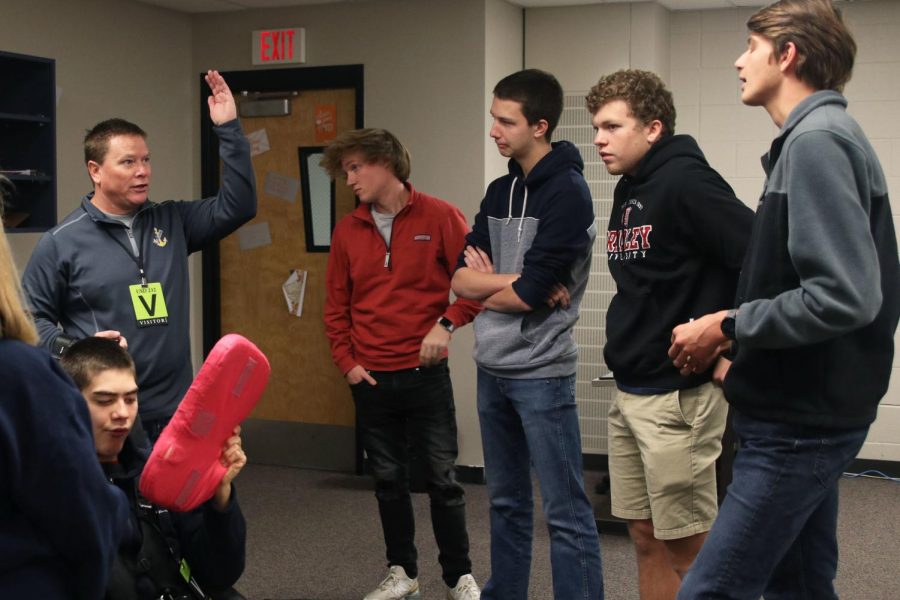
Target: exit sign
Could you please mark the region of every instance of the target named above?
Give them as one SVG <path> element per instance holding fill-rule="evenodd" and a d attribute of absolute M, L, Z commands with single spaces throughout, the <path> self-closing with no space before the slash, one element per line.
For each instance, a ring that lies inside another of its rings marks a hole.
<path fill-rule="evenodd" d="M 251 50 L 252 64 L 257 65 L 274 64 L 305 63 L 305 28 L 288 28 L 286 29 L 271 29 L 252 31 L 252 46 Z"/>

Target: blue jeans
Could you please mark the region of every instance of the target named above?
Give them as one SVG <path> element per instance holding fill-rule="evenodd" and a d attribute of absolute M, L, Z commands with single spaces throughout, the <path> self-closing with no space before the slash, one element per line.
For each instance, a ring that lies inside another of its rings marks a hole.
<path fill-rule="evenodd" d="M 575 376 L 541 379 L 515 379 L 499 378 L 478 369 L 478 408 L 484 452 L 487 485 L 490 501 L 491 543 L 491 576 L 481 593 L 484 600 L 527 600 L 532 552 L 533 510 L 531 467 L 536 471 L 549 533 L 554 596 L 558 600 L 602 600 L 603 583 L 598 534 L 591 504 L 584 489 L 581 445 L 574 390 Z"/>
<path fill-rule="evenodd" d="M 414 543 L 415 527 L 410 491 L 410 451 L 415 452 L 426 467 L 425 481 L 430 498 L 431 519 L 445 583 L 453 588 L 460 577 L 471 572 L 468 537 L 466 528 L 464 490 L 455 478 L 455 464 L 458 452 L 454 401 L 448 366 L 445 360 L 433 367 L 424 367 L 394 371 L 368 371 L 378 384 L 373 387 L 365 381 L 350 387 L 356 406 L 361 438 L 374 477 L 388 564 L 402 566 L 410 577 L 417 577 L 417 551 Z"/>
<path fill-rule="evenodd" d="M 733 410 L 733 429 L 740 443 L 733 465 L 733 479 L 717 518 L 706 541 L 681 586 L 677 599 L 735 599 L 758 600 L 762 595 L 768 600 L 828 600 L 837 598 L 833 584 L 837 569 L 838 553 L 836 533 L 838 509 L 838 480 L 858 453 L 867 435 L 868 427 L 844 430 L 762 421 Z"/>

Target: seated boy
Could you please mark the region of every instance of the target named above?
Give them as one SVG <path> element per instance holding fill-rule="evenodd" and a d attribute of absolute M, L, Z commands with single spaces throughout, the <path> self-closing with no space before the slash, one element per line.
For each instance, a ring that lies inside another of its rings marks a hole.
<path fill-rule="evenodd" d="M 246 457 L 241 447 L 240 428 L 225 442 L 221 459 L 228 469 L 213 497 L 195 510 L 184 513 L 172 513 L 151 504 L 139 494 L 138 485 L 150 448 L 138 419 L 138 390 L 134 363 L 129 354 L 114 341 L 105 338 L 89 337 L 74 343 L 59 363 L 72 378 L 87 402 L 92 422 L 96 453 L 110 482 L 124 491 L 129 501 L 131 522 L 119 547 L 105 600 L 157 598 L 204 600 L 208 598 L 242 598 L 230 587 L 241 576 L 244 567 L 246 534 L 245 522 L 231 483 L 246 463 Z"/>

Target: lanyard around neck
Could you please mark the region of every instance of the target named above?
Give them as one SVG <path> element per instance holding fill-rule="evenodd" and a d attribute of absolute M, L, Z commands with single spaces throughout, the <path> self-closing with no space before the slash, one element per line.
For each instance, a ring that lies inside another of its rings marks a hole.
<path fill-rule="evenodd" d="M 141 247 L 140 240 L 136 240 L 137 250 L 137 255 L 125 245 L 121 240 L 116 237 L 109 227 L 105 227 L 104 230 L 126 253 L 137 266 L 140 274 L 141 285 L 146 287 L 147 283 L 144 262 L 141 253 Z M 122 224 L 123 228 L 128 229 L 128 227 Z"/>

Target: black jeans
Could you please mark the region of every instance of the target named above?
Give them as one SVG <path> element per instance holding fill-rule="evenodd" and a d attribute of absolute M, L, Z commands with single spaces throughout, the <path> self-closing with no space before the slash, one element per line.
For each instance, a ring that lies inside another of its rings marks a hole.
<path fill-rule="evenodd" d="M 369 371 L 378 384 L 373 387 L 365 381 L 351 387 L 362 441 L 376 484 L 376 493 L 385 541 L 388 564 L 402 566 L 410 577 L 417 577 L 417 552 L 414 541 L 415 526 L 410 494 L 410 450 L 421 460 L 426 469 L 425 479 L 430 501 L 432 523 L 444 579 L 448 586 L 454 587 L 460 577 L 471 572 L 468 537 L 465 524 L 465 507 L 464 490 L 455 479 L 455 463 L 458 452 L 454 400 L 446 360 L 437 365 L 389 372 Z"/>

